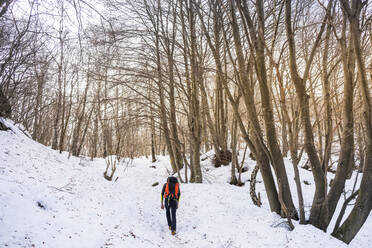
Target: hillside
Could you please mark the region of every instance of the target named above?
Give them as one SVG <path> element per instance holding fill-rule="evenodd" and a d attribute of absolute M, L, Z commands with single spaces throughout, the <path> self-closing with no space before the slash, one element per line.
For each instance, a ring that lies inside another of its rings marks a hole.
<path fill-rule="evenodd" d="M 371 216 L 356 237 L 349 246 L 310 225 L 303 226 L 294 221 L 295 230 L 291 232 L 287 230 L 283 220 L 278 215 L 270 213 L 260 178 L 257 188 L 263 199 L 263 207 L 259 208 L 253 205 L 249 195 L 249 186 L 237 187 L 228 184 L 230 167 L 212 168 L 209 160 L 203 161 L 205 184 L 181 184 L 182 196 L 178 213 L 178 235 L 171 236 L 167 227 L 164 211 L 160 209 L 160 191 L 170 169 L 168 157 L 158 157 L 158 161 L 153 165 L 147 157 L 137 158 L 132 161 L 123 159 L 116 172 L 117 180 L 110 182 L 104 179 L 102 175 L 105 168 L 105 160 L 100 158 L 91 161 L 87 158 L 68 157 L 67 153 L 61 154 L 30 139 L 9 121 L 5 121 L 12 130 L 0 132 L 0 247 L 146 247 L 231 247 L 355 247 L 362 248 L 372 245 L 372 220 Z M 306 206 L 310 206 L 314 187 L 311 173 L 300 169 L 302 180 L 308 180 L 310 185 L 303 185 Z M 297 200 L 290 162 L 286 160 L 289 177 L 296 206 Z M 243 179 L 247 179 L 256 163 L 247 159 L 248 172 L 243 174 Z M 159 182 L 158 186 L 152 187 L 153 182 Z M 351 188 L 354 180 L 346 185 Z"/>

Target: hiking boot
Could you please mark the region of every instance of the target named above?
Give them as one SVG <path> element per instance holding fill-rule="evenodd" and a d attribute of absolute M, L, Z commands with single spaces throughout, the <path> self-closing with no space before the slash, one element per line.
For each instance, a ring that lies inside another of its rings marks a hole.
<path fill-rule="evenodd" d="M 176 234 L 176 231 L 172 231 L 171 234 L 174 235 Z"/>

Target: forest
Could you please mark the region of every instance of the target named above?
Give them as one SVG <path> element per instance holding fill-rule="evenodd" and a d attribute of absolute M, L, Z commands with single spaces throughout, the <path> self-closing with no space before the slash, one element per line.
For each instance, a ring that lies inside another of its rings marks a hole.
<path fill-rule="evenodd" d="M 110 156 L 133 159 L 143 156 L 156 163 L 158 156 L 168 156 L 172 171 L 182 183 L 204 183 L 204 175 L 200 163 L 208 157 L 215 167 L 231 166 L 230 185 L 244 186 L 241 176 L 243 165 L 238 156 L 250 157 L 256 164 L 250 186 L 250 196 L 258 208 L 261 204 L 260 196 L 255 192 L 255 174 L 261 174 L 270 210 L 285 218 L 292 227 L 292 220 L 325 231 L 333 227 L 332 236 L 348 244 L 352 241 L 368 218 L 372 208 L 372 54 L 372 2 L 367 0 L 118 0 L 0 0 L 0 117 L 11 119 L 22 126 L 36 142 L 76 157 L 106 158 L 107 167 L 104 176 L 108 181 L 113 179 L 117 163 Z M 301 173 L 303 169 L 311 171 L 315 187 L 308 216 L 305 210 Z M 360 182 L 345 199 L 345 182 L 355 179 L 352 172 L 358 172 Z M 290 187 L 288 169 L 294 170 L 295 187 Z M 286 158 L 291 160 L 293 168 L 287 168 Z M 340 214 L 335 210 L 340 202 L 343 206 Z M 345 215 L 345 209 L 351 203 L 352 210 Z M 337 219 L 335 226 L 330 226 L 332 219 Z M 0 130 L 7 129 L 0 121 Z M 211 158 L 206 155 L 208 151 L 213 151 Z M 333 180 L 327 180 L 330 174 L 334 175 Z M 293 191 L 299 199 L 293 200 Z"/>

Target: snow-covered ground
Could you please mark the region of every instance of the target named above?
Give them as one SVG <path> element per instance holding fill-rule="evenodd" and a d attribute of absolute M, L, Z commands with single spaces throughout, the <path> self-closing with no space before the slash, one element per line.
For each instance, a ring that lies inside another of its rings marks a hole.
<path fill-rule="evenodd" d="M 61 154 L 31 140 L 8 121 L 6 121 L 13 131 L 0 131 L 0 247 L 75 247 L 79 248 L 112 247 L 130 248 L 145 247 L 196 247 L 200 248 L 215 247 L 227 248 L 240 247 L 347 247 L 344 243 L 309 225 L 304 226 L 294 222 L 295 230 L 291 232 L 286 229 L 285 221 L 275 214 L 270 213 L 260 176 L 258 178 L 257 191 L 261 193 L 263 204 L 262 209 L 254 206 L 249 195 L 249 185 L 242 187 L 228 185 L 230 166 L 214 169 L 208 159 L 202 163 L 205 179 L 205 184 L 181 184 L 182 197 L 177 215 L 177 236 L 171 236 L 166 223 L 164 210 L 160 210 L 160 191 L 170 169 L 168 157 L 158 157 L 158 161 L 152 164 L 148 158 L 138 158 L 132 161 L 122 160 L 117 170 L 113 181 L 109 182 L 102 177 L 106 165 L 104 159 L 95 159 L 91 161 L 87 158 L 68 157 L 66 153 Z M 372 241 L 372 220 L 370 216 L 362 229 L 348 247 L 371 247 Z M 314 188 L 311 172 L 300 169 L 302 180 L 307 180 L 311 185 L 303 185 L 306 209 L 308 212 Z M 286 161 L 293 197 L 297 205 L 297 199 L 291 164 Z M 248 172 L 243 174 L 243 179 L 248 180 L 255 163 L 247 158 Z M 346 185 L 352 189 L 353 179 Z M 152 187 L 153 182 L 159 182 L 158 186 Z M 156 168 L 150 168 L 154 164 Z"/>

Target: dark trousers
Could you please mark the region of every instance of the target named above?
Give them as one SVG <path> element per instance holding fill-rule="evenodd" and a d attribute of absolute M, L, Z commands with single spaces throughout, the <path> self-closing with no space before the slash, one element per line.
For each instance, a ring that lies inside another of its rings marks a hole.
<path fill-rule="evenodd" d="M 165 202 L 166 214 L 168 226 L 170 226 L 172 231 L 176 231 L 176 212 L 178 203 L 176 200 L 172 200 L 168 201 L 168 199 L 165 199 Z"/>

